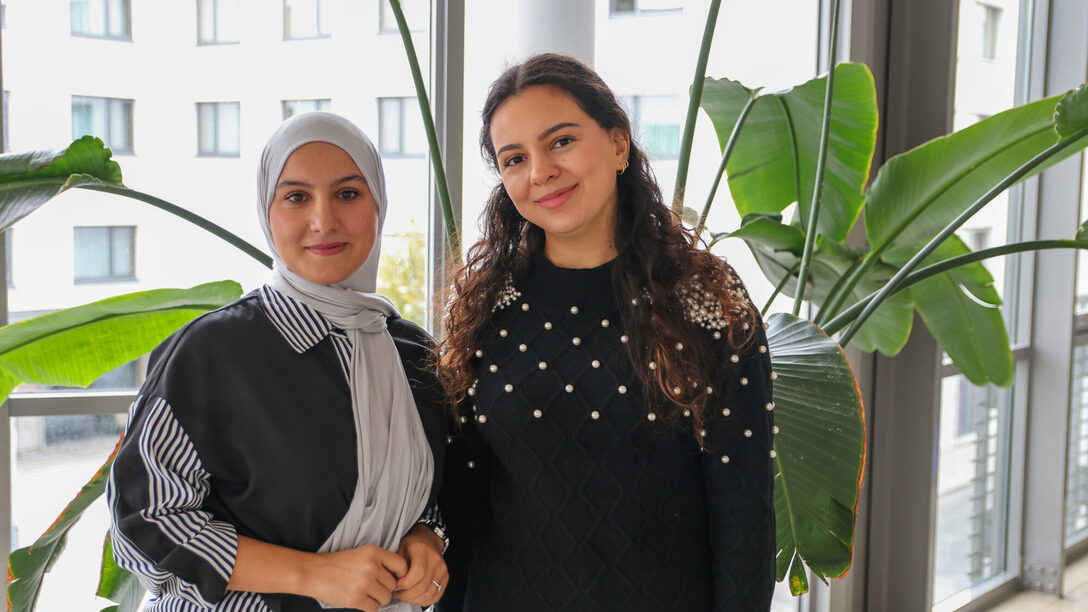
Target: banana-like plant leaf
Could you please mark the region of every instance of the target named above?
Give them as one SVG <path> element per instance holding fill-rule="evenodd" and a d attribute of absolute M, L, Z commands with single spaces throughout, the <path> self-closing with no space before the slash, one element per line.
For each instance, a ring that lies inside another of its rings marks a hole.
<path fill-rule="evenodd" d="M 79 520 L 87 509 L 104 491 L 110 467 L 120 445 L 120 441 L 105 463 L 64 509 L 53 523 L 31 546 L 19 549 L 11 553 L 8 558 L 7 612 L 33 612 L 35 607 L 45 573 L 49 572 L 65 547 L 68 533 Z"/>
<path fill-rule="evenodd" d="M 122 179 L 119 165 L 111 159 L 111 152 L 100 139 L 89 135 L 76 140 L 65 151 L 37 151 L 0 155 L 0 230 L 5 229 L 63 191 L 75 187 L 97 184 L 120 184 Z"/>
<path fill-rule="evenodd" d="M 741 227 L 732 233 L 716 235 L 743 239 L 749 247 L 761 269 L 768 279 L 777 286 L 785 275 L 795 276 L 784 285 L 782 293 L 792 297 L 796 291 L 795 272 L 805 237 L 799 227 L 779 223 L 776 215 L 752 215 L 746 218 Z M 879 350 L 886 355 L 893 356 L 901 350 L 909 337 L 913 321 L 913 300 L 908 292 L 894 294 L 880 307 L 853 338 L 853 343 L 866 352 Z M 820 238 L 812 261 L 810 278 L 815 291 L 810 296 L 816 304 L 823 305 L 833 287 L 868 251 Z M 870 269 L 862 281 L 851 290 L 853 299 L 860 299 L 877 289 L 894 274 L 895 269 L 885 265 L 877 265 Z"/>
<path fill-rule="evenodd" d="M 1055 115 L 1055 128 L 1059 136 L 1064 140 L 1088 128 L 1088 84 L 1084 84 L 1063 96 L 1056 106 Z"/>
<path fill-rule="evenodd" d="M 113 556 L 111 535 L 108 531 L 104 539 L 102 559 L 97 595 L 110 600 L 119 604 L 105 609 L 101 612 L 109 610 L 116 612 L 137 612 L 139 606 L 146 591 L 135 576 L 118 566 Z"/>
<path fill-rule="evenodd" d="M 1071 129 L 1081 124 L 1081 115 L 1088 112 L 1088 96 L 1078 90 L 1064 96 L 1056 96 L 1002 112 L 952 134 L 931 141 L 887 161 L 880 169 L 869 190 L 865 211 L 865 225 L 870 245 L 882 251 L 890 245 L 910 245 L 927 239 L 937 234 L 980 197 L 1030 159 L 1058 141 L 1060 137 L 1055 125 L 1055 108 L 1061 105 L 1061 129 Z M 1027 175 L 1031 176 L 1076 153 L 1088 143 L 1086 137 L 1083 143 L 1078 143 L 1065 149 Z"/>
<path fill-rule="evenodd" d="M 1004 320 L 1000 310 L 1001 300 L 989 272 L 979 261 L 956 268 L 920 282 L 909 290 L 924 322 L 938 343 L 968 380 L 977 386 L 992 383 L 1002 386 L 1012 385 L 1014 364 Z M 967 254 L 971 251 L 962 240 L 954 236 L 944 242 L 922 265 L 930 265 L 953 257 Z M 909 256 L 909 250 L 904 249 L 904 254 Z M 890 252 L 889 257 L 899 255 Z"/>
<path fill-rule="evenodd" d="M 133 293 L 47 314 L 0 328 L 0 400 L 6 397 L 18 382 L 86 386 L 105 373 L 146 353 L 194 317 L 238 298 L 242 289 L 235 281 L 221 281 L 186 289 L 162 289 Z"/>
<path fill-rule="evenodd" d="M 778 379 L 775 385 L 775 422 L 779 430 L 774 443 L 777 472 L 774 496 L 777 527 L 777 576 L 781 581 L 789 571 L 791 591 L 797 595 L 808 587 L 801 562 L 820 576 L 842 577 L 851 566 L 854 524 L 865 453 L 865 426 L 860 394 L 853 373 L 840 347 L 811 322 L 786 313 L 776 313 L 767 318 L 772 365 Z"/>
<path fill-rule="evenodd" d="M 802 225 L 807 223 L 817 162 L 826 84 L 825 75 L 783 92 L 761 95 L 752 107 L 726 168 L 730 193 L 742 217 L 754 212 L 775 213 L 798 201 Z M 875 87 L 872 75 L 866 65 L 846 63 L 837 65 L 830 131 L 829 155 L 821 198 L 824 211 L 818 220 L 818 232 L 839 241 L 844 240 L 858 217 L 863 203 L 862 191 L 868 177 L 875 145 L 878 118 Z M 754 92 L 735 80 L 707 78 L 701 104 L 713 123 L 723 150 L 742 109 Z"/>

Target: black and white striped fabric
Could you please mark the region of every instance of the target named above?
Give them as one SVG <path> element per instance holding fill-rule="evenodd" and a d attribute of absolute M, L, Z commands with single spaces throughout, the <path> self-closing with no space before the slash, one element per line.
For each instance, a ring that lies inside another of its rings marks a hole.
<path fill-rule="evenodd" d="M 300 550 L 316 551 L 347 510 L 356 481 L 355 434 L 347 383 L 351 351 L 350 340 L 313 309 L 266 286 L 232 304 L 201 317 L 167 340 L 153 353 L 146 382 L 131 407 L 129 428 L 113 467 L 106 492 L 111 511 L 114 555 L 119 565 L 135 574 L 152 596 L 145 611 L 321 611 L 319 603 L 304 597 L 226 591 L 240 535 Z M 388 323 L 437 463 L 444 456 L 446 421 L 427 358 L 430 337 L 415 325 L 396 318 Z M 419 522 L 444 527 L 433 494 Z"/>

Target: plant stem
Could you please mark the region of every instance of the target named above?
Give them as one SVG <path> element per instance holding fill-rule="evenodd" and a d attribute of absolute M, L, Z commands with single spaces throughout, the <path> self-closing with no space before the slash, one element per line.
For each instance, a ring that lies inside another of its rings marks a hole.
<path fill-rule="evenodd" d="M 733 127 L 723 152 L 723 156 L 697 224 L 695 231 L 697 236 L 703 231 L 713 201 L 734 148 L 739 138 L 739 134 L 747 118 L 749 113 L 757 99 L 755 91 L 752 94 L 741 111 L 736 122 Z"/>
<path fill-rule="evenodd" d="M 961 266 L 995 257 L 1029 251 L 1071 248 L 1088 250 L 1088 241 L 1066 240 L 1037 240 L 994 247 L 950 258 L 914 271 L 905 277 L 895 293 L 901 292 L 916 284 L 936 275 Z M 829 335 L 834 334 L 853 320 L 859 312 L 878 295 L 880 291 L 874 291 L 828 322 L 822 329 Z"/>
<path fill-rule="evenodd" d="M 82 185 L 78 188 L 118 195 L 138 200 L 175 215 L 209 232 L 234 246 L 268 268 L 272 268 L 272 259 L 262 251 L 238 236 L 216 224 L 192 212 L 154 196 L 119 185 L 104 184 L 95 185 Z"/>
<path fill-rule="evenodd" d="M 793 315 L 798 316 L 804 299 L 813 249 L 815 243 L 820 209 L 823 179 L 826 166 L 832 108 L 837 49 L 838 23 L 840 0 L 833 0 L 829 36 L 828 63 L 829 67 L 826 86 L 821 131 L 820 146 L 815 175 L 812 200 L 810 208 L 804 247 L 798 278 L 798 283 L 794 298 Z"/>
<path fill-rule="evenodd" d="M 845 346 L 875 310 L 889 295 L 895 291 L 904 278 L 961 226 L 991 200 L 1017 182 L 1036 167 L 1059 152 L 1075 143 L 1088 134 L 1087 128 L 1055 144 L 1038 154 L 1000 182 L 964 211 L 906 263 L 866 306 L 840 339 L 840 345 Z"/>
<path fill-rule="evenodd" d="M 790 279 L 798 270 L 800 263 L 799 262 L 789 270 L 783 277 L 776 287 L 763 308 L 761 310 L 761 316 L 766 317 L 768 311 L 774 301 L 784 288 Z"/>
<path fill-rule="evenodd" d="M 672 206 L 673 210 L 678 217 L 682 215 L 683 203 L 696 119 L 702 93 L 708 59 L 720 6 L 721 0 L 711 0 L 703 35 L 689 101 L 682 139 Z"/>
<path fill-rule="evenodd" d="M 455 262 L 460 262 L 460 241 L 459 232 L 452 208 L 449 190 L 428 97 L 410 32 L 400 4 L 400 0 L 388 0 L 396 20 L 409 64 L 427 137 L 432 166 L 435 176 L 436 189 L 440 200 L 450 254 Z"/>

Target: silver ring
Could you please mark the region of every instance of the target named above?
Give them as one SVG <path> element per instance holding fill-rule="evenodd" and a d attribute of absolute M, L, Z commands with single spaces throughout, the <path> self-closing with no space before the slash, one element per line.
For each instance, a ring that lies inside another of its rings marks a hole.
<path fill-rule="evenodd" d="M 432 579 L 432 584 L 434 584 L 437 588 L 439 592 L 442 590 L 443 586 L 439 583 L 436 581 Z"/>

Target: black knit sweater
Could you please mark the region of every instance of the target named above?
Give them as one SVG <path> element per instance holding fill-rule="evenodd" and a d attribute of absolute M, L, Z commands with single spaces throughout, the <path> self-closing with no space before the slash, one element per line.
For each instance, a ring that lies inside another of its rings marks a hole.
<path fill-rule="evenodd" d="M 591 269 L 561 269 L 538 255 L 493 316 L 493 329 L 477 351 L 479 379 L 462 414 L 463 431 L 450 445 L 441 504 L 447 519 L 451 544 L 447 557 L 452 579 L 438 611 L 729 611 L 768 610 L 773 589 L 774 547 L 771 368 L 762 328 L 750 351 L 733 359 L 724 339 L 705 336 L 722 360 L 701 450 L 690 425 L 658 416 L 646 401 L 626 349 L 626 339 L 611 284 L 612 263 Z"/>

